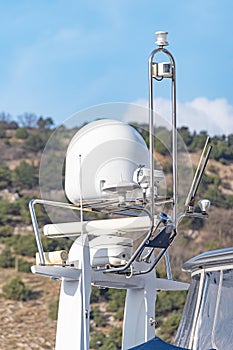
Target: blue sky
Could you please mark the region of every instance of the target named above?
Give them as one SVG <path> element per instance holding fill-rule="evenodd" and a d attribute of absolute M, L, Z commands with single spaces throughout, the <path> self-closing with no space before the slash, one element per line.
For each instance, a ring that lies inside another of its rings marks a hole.
<path fill-rule="evenodd" d="M 31 112 L 45 117 L 51 116 L 58 125 L 78 111 L 100 104 L 116 102 L 146 104 L 148 95 L 147 86 L 147 61 L 150 53 L 155 47 L 155 31 L 164 30 L 169 32 L 169 49 L 176 59 L 177 71 L 178 123 L 199 131 L 205 129 L 211 134 L 233 133 L 233 67 L 232 63 L 233 43 L 233 23 L 232 19 L 233 5 L 231 0 L 218 1 L 214 0 L 169 0 L 165 1 L 139 0 L 42 0 L 38 1 L 20 0 L 0 1 L 0 110 L 10 113 L 14 119 L 25 112 Z M 168 110 L 168 101 L 170 90 L 162 87 L 156 90 L 156 100 L 159 113 L 165 117 Z"/>

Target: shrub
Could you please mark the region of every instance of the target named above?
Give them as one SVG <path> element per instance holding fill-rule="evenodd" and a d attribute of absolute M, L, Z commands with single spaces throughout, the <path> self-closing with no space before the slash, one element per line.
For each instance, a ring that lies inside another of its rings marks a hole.
<path fill-rule="evenodd" d="M 11 184 L 11 172 L 9 168 L 5 166 L 0 166 L 0 189 L 4 189 Z"/>
<path fill-rule="evenodd" d="M 28 207 L 28 205 L 30 201 L 32 198 L 28 196 L 24 196 L 24 197 L 18 199 L 17 203 L 19 206 L 21 220 L 22 222 L 27 224 L 31 224 L 31 218 L 30 213 Z"/>
<path fill-rule="evenodd" d="M 115 327 L 110 331 L 109 335 L 111 339 L 114 339 L 114 342 L 118 349 L 122 348 L 121 347 L 122 333 L 122 329 L 119 327 Z"/>
<path fill-rule="evenodd" d="M 94 332 L 92 335 L 91 333 L 90 348 L 95 349 L 99 349 L 103 344 L 106 337 L 105 336 L 102 332 Z"/>
<path fill-rule="evenodd" d="M 167 173 L 172 173 L 172 163 L 167 161 L 164 162 L 162 167 L 164 172 Z"/>
<path fill-rule="evenodd" d="M 44 250 L 45 251 L 46 251 L 63 250 L 63 249 L 68 251 L 73 242 L 72 241 L 72 240 L 65 238 L 57 238 L 59 239 L 53 238 L 49 239 L 44 236 L 42 236 L 41 241 L 42 239 L 42 243 Z"/>
<path fill-rule="evenodd" d="M 29 151 L 30 152 L 37 153 L 43 150 L 46 142 L 48 140 L 44 140 L 43 137 L 38 134 L 34 134 L 36 135 L 30 135 L 25 142 L 24 146 L 25 150 Z"/>
<path fill-rule="evenodd" d="M 122 321 L 124 317 L 124 309 L 122 306 L 115 314 L 114 318 L 116 319 L 114 320 Z"/>
<path fill-rule="evenodd" d="M 24 161 L 22 161 L 19 166 L 15 168 L 14 175 L 14 180 L 16 187 L 18 187 L 20 189 L 31 189 L 37 185 L 38 183 L 37 174 L 38 170 L 33 166 Z"/>
<path fill-rule="evenodd" d="M 0 256 L 0 267 L 5 268 L 10 268 L 14 267 L 15 261 L 14 257 L 12 255 L 11 251 L 9 247 L 6 247 L 2 252 Z"/>
<path fill-rule="evenodd" d="M 6 139 L 6 131 L 2 129 L 0 129 L 0 138 L 4 139 L 5 137 Z"/>
<path fill-rule="evenodd" d="M 17 270 L 19 272 L 24 272 L 28 273 L 31 272 L 31 266 L 32 264 L 22 259 L 18 259 L 18 263 Z"/>
<path fill-rule="evenodd" d="M 92 286 L 91 301 L 91 303 L 97 303 L 102 301 L 103 302 L 107 302 L 109 299 L 109 292 L 108 288 L 99 288 L 95 286 Z"/>
<path fill-rule="evenodd" d="M 108 293 L 109 297 L 108 311 L 113 312 L 118 312 L 121 310 L 119 309 L 124 307 L 125 295 L 125 290 L 115 289 L 109 289 Z"/>
<path fill-rule="evenodd" d="M 104 316 L 101 312 L 99 308 L 97 306 L 95 307 L 94 307 L 90 314 L 90 320 L 91 318 L 94 322 L 96 327 L 105 327 L 106 325 L 106 321 Z"/>
<path fill-rule="evenodd" d="M 103 350 L 118 350 L 120 349 L 116 344 L 114 340 L 109 338 L 105 338 L 103 345 L 98 349 Z"/>
<path fill-rule="evenodd" d="M 220 249 L 221 247 L 220 248 L 220 243 L 213 240 L 209 240 L 209 238 L 206 242 L 205 241 L 203 246 L 205 251 Z"/>
<path fill-rule="evenodd" d="M 225 199 L 225 204 L 226 208 L 232 209 L 233 205 L 233 195 L 227 195 Z"/>
<path fill-rule="evenodd" d="M 163 340 L 167 341 L 171 340 L 178 326 L 181 316 L 186 297 L 187 291 L 162 291 L 158 293 L 156 304 L 156 309 L 157 319 L 159 326 L 158 334 Z"/>
<path fill-rule="evenodd" d="M 169 314 L 170 312 L 182 309 L 185 302 L 187 292 L 185 291 L 160 291 L 157 296 L 156 307 L 156 312 L 158 316 L 161 315 Z"/>
<path fill-rule="evenodd" d="M 28 300 L 29 297 L 31 292 L 30 290 L 24 283 L 20 278 L 21 277 L 17 276 L 15 277 L 14 277 L 8 282 L 3 286 L 3 296 L 8 299 L 19 301 L 24 301 Z"/>
<path fill-rule="evenodd" d="M 0 201 L 0 225 L 4 226 L 12 221 L 11 220 L 11 219 L 9 215 L 9 208 L 11 204 L 8 202 L 4 200 Z M 4 232 L 4 229 L 3 230 Z"/>
<path fill-rule="evenodd" d="M 23 127 L 21 128 L 19 128 L 16 130 L 15 137 L 19 139 L 26 139 L 29 135 L 27 128 Z"/>
<path fill-rule="evenodd" d="M 37 251 L 37 247 L 34 235 L 17 235 L 15 238 L 14 242 L 12 242 L 12 245 L 16 254 L 24 256 L 35 257 L 35 255 Z"/>
<path fill-rule="evenodd" d="M 12 236 L 12 228 L 8 223 L 7 225 L 1 226 L 0 227 L 0 237 L 8 237 Z"/>
<path fill-rule="evenodd" d="M 57 299 L 52 301 L 51 301 L 48 306 L 49 308 L 49 317 L 53 320 L 57 320 L 58 314 L 58 308 L 59 300 Z"/>
<path fill-rule="evenodd" d="M 181 312 L 174 311 L 165 319 L 167 320 L 162 321 L 162 326 L 159 331 L 159 336 L 165 341 L 170 341 L 174 336 L 180 321 L 181 316 Z"/>

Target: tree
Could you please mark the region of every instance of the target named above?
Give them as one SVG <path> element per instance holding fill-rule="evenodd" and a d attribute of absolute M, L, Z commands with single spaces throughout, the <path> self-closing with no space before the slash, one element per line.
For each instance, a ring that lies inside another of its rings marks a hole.
<path fill-rule="evenodd" d="M 165 128 L 162 128 L 156 133 L 155 138 L 155 150 L 161 154 L 163 155 L 167 155 L 170 153 L 171 149 L 171 132 Z"/>
<path fill-rule="evenodd" d="M 190 146 L 190 149 L 195 150 L 202 149 L 204 147 L 207 137 L 207 132 L 205 131 L 200 131 L 199 135 L 198 133 L 197 135 L 195 131 L 193 134 L 193 140 Z"/>
<path fill-rule="evenodd" d="M 19 124 L 24 127 L 31 128 L 36 128 L 37 124 L 38 118 L 35 114 L 31 113 L 25 113 L 22 115 L 18 116 Z"/>
<path fill-rule="evenodd" d="M 11 122 L 11 118 L 12 119 L 10 114 L 5 112 L 1 112 L 0 115 L 0 122 L 3 122 L 7 124 Z"/>
<path fill-rule="evenodd" d="M 18 187 L 20 189 L 31 189 L 37 185 L 38 183 L 37 172 L 37 168 L 36 168 L 33 166 L 24 161 L 22 161 L 19 166 L 15 168 L 14 175 L 14 182 L 17 188 Z"/>
<path fill-rule="evenodd" d="M 229 134 L 227 138 L 228 146 L 233 146 L 233 134 Z"/>
<path fill-rule="evenodd" d="M 40 117 L 37 122 L 37 125 L 39 129 L 50 129 L 54 124 L 53 119 L 50 117 L 45 118 L 41 117 Z"/>
<path fill-rule="evenodd" d="M 94 286 L 92 286 L 91 301 L 91 303 L 107 302 L 109 299 L 109 290 L 107 288 L 103 288 L 99 289 L 98 287 Z"/>
<path fill-rule="evenodd" d="M 184 126 L 180 128 L 178 128 L 178 132 L 186 146 L 189 146 L 192 142 L 193 139 L 188 127 Z"/>

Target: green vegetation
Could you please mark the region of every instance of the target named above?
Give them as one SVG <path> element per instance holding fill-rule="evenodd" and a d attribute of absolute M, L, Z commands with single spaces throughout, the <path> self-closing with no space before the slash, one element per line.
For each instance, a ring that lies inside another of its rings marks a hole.
<path fill-rule="evenodd" d="M 28 135 L 29 137 L 29 133 L 27 129 L 28 128 L 23 127 L 21 128 L 19 128 L 16 130 L 15 137 L 19 139 L 27 139 Z"/>
<path fill-rule="evenodd" d="M 91 336 L 90 343 L 90 348 L 95 349 L 100 349 L 101 347 L 104 343 L 106 339 L 106 336 L 101 332 L 95 331 L 97 332 L 93 332 Z"/>
<path fill-rule="evenodd" d="M 14 277 L 8 282 L 3 286 L 3 295 L 5 298 L 14 300 L 19 301 L 24 301 L 28 300 L 29 297 L 31 292 L 30 290 L 24 283 L 20 278 L 21 277 L 18 276 Z"/>
<path fill-rule="evenodd" d="M 126 294 L 125 290 L 117 289 L 109 289 L 108 292 L 108 301 L 109 299 L 108 306 L 108 311 L 115 312 L 120 312 L 120 310 L 124 308 L 125 294 Z"/>
<path fill-rule="evenodd" d="M 11 185 L 11 172 L 7 166 L 0 166 L 0 190 L 4 189 Z"/>
<path fill-rule="evenodd" d="M 28 273 L 31 272 L 31 268 L 32 264 L 28 262 L 23 259 L 17 258 L 15 258 L 15 266 L 16 264 L 15 269 L 19 272 L 24 272 Z"/>
<path fill-rule="evenodd" d="M 37 249 L 34 235 L 28 231 L 27 225 L 31 225 L 28 204 L 31 199 L 39 196 L 39 160 L 48 139 L 53 131 L 54 124 L 51 117 L 39 117 L 31 113 L 26 113 L 18 117 L 18 122 L 13 121 L 7 113 L 0 113 L 0 120 L 0 248 L 0 268 L 11 269 L 16 269 L 21 272 L 29 272 L 31 264 L 27 261 L 35 257 Z M 91 348 L 95 349 L 110 350 L 120 349 L 121 339 L 121 328 L 111 325 L 110 318 L 117 324 L 122 321 L 125 296 L 125 290 L 109 289 L 100 289 L 92 287 L 91 301 L 92 307 L 90 316 L 93 327 L 91 339 Z M 157 334 L 165 340 L 171 341 L 174 335 L 181 315 L 186 293 L 182 292 L 159 292 L 156 305 L 157 323 Z M 215 161 L 207 165 L 208 173 L 204 175 L 202 183 L 199 189 L 202 198 L 208 198 L 216 208 L 233 209 L 233 201 L 232 186 L 227 177 L 222 178 Z M 226 166 L 233 162 L 233 134 L 227 135 L 211 137 L 212 151 L 210 158 Z M 163 127 L 155 128 L 155 150 L 161 155 L 163 171 L 167 174 L 171 173 L 172 165 L 170 161 L 171 133 Z M 179 127 L 178 148 L 181 153 L 184 149 L 184 143 L 190 153 L 199 152 L 205 143 L 207 134 L 204 130 L 199 133 L 192 132 L 186 127 Z M 51 172 L 57 172 L 57 160 L 60 156 L 64 143 L 74 131 L 61 126 L 62 136 L 59 132 L 52 146 L 54 153 L 48 161 L 48 165 L 43 174 L 45 181 L 51 177 Z M 3 288 L 3 296 L 10 299 L 25 301 L 30 297 L 30 290 L 18 276 L 6 283 Z M 42 241 L 45 251 L 64 249 L 68 250 L 72 241 L 67 239 L 47 239 L 42 236 Z M 186 230 L 200 231 L 205 225 L 203 220 L 189 218 L 181 223 Z M 58 300 L 54 300 L 48 306 L 48 315 L 53 320 L 57 319 Z M 37 207 L 36 212 L 41 224 L 49 223 L 49 219 L 43 207 Z M 219 249 L 219 243 L 213 238 L 202 243 L 205 249 Z M 134 126 L 142 135 L 148 145 L 148 125 L 138 125 Z M 107 303 L 105 313 L 100 307 L 100 303 Z M 158 270 L 157 275 L 164 277 L 163 271 Z M 106 326 L 112 329 L 106 337 Z M 49 190 L 50 182 L 44 184 L 44 187 Z M 23 235 L 18 233 L 17 228 L 22 228 Z"/>
<path fill-rule="evenodd" d="M 213 147 L 211 154 L 211 158 L 216 160 L 224 164 L 228 164 L 229 162 L 233 160 L 233 134 L 229 134 L 228 136 L 224 135 L 213 136 L 211 139 L 211 143 Z M 202 149 L 204 145 L 207 138 L 207 132 L 202 130 L 199 134 L 196 131 L 192 132 L 185 126 L 178 128 L 178 150 L 182 152 L 184 143 L 189 152 L 194 152 Z M 163 155 L 169 154 L 171 145 L 171 132 L 164 127 L 156 127 L 155 130 L 155 150 L 159 153 Z M 132 126 L 140 132 L 146 141 L 148 146 L 148 125 L 144 124 L 138 124 L 136 123 Z"/>
<path fill-rule="evenodd" d="M 11 249 L 7 246 L 6 246 L 0 255 L 0 267 L 3 268 L 10 268 L 14 267 L 15 261 L 15 260 L 11 252 Z"/>
<path fill-rule="evenodd" d="M 121 348 L 121 341 L 122 331 L 120 327 L 113 327 L 107 338 L 101 331 L 96 331 L 91 334 L 90 347 L 91 349 L 110 350 L 120 350 Z"/>
<path fill-rule="evenodd" d="M 98 306 L 94 306 L 92 310 L 91 311 L 90 315 L 90 319 L 93 320 L 95 327 L 99 328 L 100 327 L 105 327 L 106 325 L 106 319 L 104 315 L 101 311 Z"/>
<path fill-rule="evenodd" d="M 35 188 L 38 184 L 38 179 L 37 175 L 38 173 L 38 169 L 32 165 L 31 165 L 24 161 L 22 161 L 19 166 L 16 167 L 14 173 L 14 183 L 16 187 L 20 190 L 25 189 L 30 189 Z"/>
<path fill-rule="evenodd" d="M 58 306 L 59 300 L 57 299 L 52 301 L 51 301 L 48 306 L 49 312 L 49 314 L 48 314 L 51 319 L 53 320 L 57 320 L 58 314 Z"/>
<path fill-rule="evenodd" d="M 156 311 L 157 333 L 163 340 L 170 341 L 174 336 L 181 317 L 183 308 L 185 302 L 187 291 L 160 291 L 157 296 L 156 307 Z"/>

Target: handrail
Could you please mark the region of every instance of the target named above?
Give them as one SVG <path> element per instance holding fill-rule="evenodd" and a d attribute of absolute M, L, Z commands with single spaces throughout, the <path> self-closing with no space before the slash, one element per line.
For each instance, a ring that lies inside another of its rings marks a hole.
<path fill-rule="evenodd" d="M 176 222 L 177 210 L 178 194 L 177 185 L 178 181 L 177 162 L 177 133 L 176 110 L 176 74 L 175 59 L 169 51 L 163 47 L 158 47 L 157 49 L 153 50 L 149 58 L 148 65 L 149 94 L 149 142 L 150 164 L 150 190 L 151 198 L 150 207 L 152 218 L 154 213 L 154 114 L 153 91 L 153 73 L 153 61 L 154 57 L 157 53 L 162 52 L 168 56 L 170 60 L 172 71 L 172 76 L 171 74 L 172 82 L 172 148 L 173 170 L 173 220 L 176 228 L 177 227 Z"/>
<path fill-rule="evenodd" d="M 55 202 L 47 200 L 38 199 L 34 199 L 29 202 L 29 210 L 31 215 L 32 223 L 36 239 L 39 255 L 41 265 L 45 265 L 44 252 L 42 243 L 40 235 L 40 232 L 36 215 L 35 210 L 35 205 L 37 204 L 46 205 L 63 208 L 69 209 L 80 210 L 80 208 L 72 204 L 60 202 Z M 146 209 L 138 206 L 126 206 L 120 205 L 119 208 L 124 208 L 128 210 L 140 210 L 146 213 L 150 220 L 150 227 L 148 233 L 141 244 L 137 249 L 125 266 L 119 268 L 105 269 L 108 272 L 122 272 L 129 268 L 133 261 L 137 258 L 140 253 L 144 248 L 146 243 L 149 239 L 154 231 L 153 228 L 151 216 L 150 212 Z M 156 226 L 156 230 L 160 223 Z"/>
<path fill-rule="evenodd" d="M 32 223 L 35 235 L 41 265 L 45 265 L 44 251 L 43 248 L 42 242 L 40 236 L 40 232 L 36 215 L 35 210 L 35 205 L 37 204 L 53 206 L 63 208 L 71 209 L 76 210 L 80 210 L 80 208 L 72 204 L 60 202 L 55 202 L 47 200 L 37 199 L 32 199 L 29 203 L 29 209 L 32 221 Z"/>

